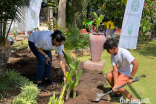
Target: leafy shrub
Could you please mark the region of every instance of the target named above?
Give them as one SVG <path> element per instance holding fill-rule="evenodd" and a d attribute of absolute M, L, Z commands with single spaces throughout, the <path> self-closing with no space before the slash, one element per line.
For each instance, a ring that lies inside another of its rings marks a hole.
<path fill-rule="evenodd" d="M 2 93 L 8 96 L 11 96 L 5 91 L 8 90 L 12 90 L 12 88 L 10 87 L 13 83 L 15 86 L 14 90 L 16 88 L 21 88 L 22 90 L 22 92 L 18 95 L 16 99 L 14 99 L 12 104 L 36 104 L 37 102 L 37 98 L 38 94 L 40 91 L 37 87 L 37 85 L 35 84 L 32 83 L 34 82 L 28 81 L 30 80 L 26 78 L 21 76 L 20 73 L 19 73 L 13 69 L 14 70 L 7 70 L 7 68 L 5 72 L 4 70 L 4 73 L 1 75 L 0 80 L 0 95 L 3 99 L 3 97 Z"/>
<path fill-rule="evenodd" d="M 146 35 L 138 36 L 138 41 L 149 41 L 156 40 L 156 36 L 154 34 L 152 35 Z"/>
<path fill-rule="evenodd" d="M 90 36 L 89 35 L 81 34 L 80 33 L 79 29 L 75 28 L 70 28 L 65 34 L 66 38 L 65 45 L 64 44 L 65 49 L 69 50 L 76 49 L 84 48 L 89 47 L 90 43 L 89 40 Z"/>
<path fill-rule="evenodd" d="M 47 27 L 48 25 L 48 30 L 52 30 L 52 26 L 53 26 L 51 22 L 46 22 Z"/>
<path fill-rule="evenodd" d="M 12 71 L 8 69 L 5 71 L 4 72 L 1 76 L 0 79 L 0 94 L 3 99 L 2 93 L 8 96 L 11 96 L 5 91 L 8 90 L 12 90 L 12 88 L 10 87 L 13 83 L 14 85 L 15 83 L 16 87 L 19 87 L 19 79 L 20 81 L 19 77 L 20 75 L 17 71 L 13 70 Z"/>
<path fill-rule="evenodd" d="M 87 23 L 91 21 L 91 19 L 89 17 L 88 19 L 84 19 L 83 21 L 83 25 L 86 26 Z"/>

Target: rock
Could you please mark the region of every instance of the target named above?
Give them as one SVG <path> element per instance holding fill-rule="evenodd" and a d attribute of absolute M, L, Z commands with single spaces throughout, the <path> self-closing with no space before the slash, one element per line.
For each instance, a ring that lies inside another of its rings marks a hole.
<path fill-rule="evenodd" d="M 143 78 L 147 76 L 144 74 L 141 75 L 142 79 Z"/>

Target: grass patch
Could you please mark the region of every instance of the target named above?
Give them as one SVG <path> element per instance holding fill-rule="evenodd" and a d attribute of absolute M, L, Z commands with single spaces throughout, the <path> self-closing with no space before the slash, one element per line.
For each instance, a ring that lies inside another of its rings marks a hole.
<path fill-rule="evenodd" d="M 150 104 L 155 104 L 156 100 L 156 94 L 154 90 L 155 88 L 156 90 L 156 77 L 155 79 L 156 73 L 156 69 L 155 71 L 156 63 L 156 42 L 154 41 L 150 41 L 152 42 L 142 42 L 142 43 L 137 45 L 137 49 L 129 49 L 129 50 L 131 53 L 139 63 L 139 67 L 137 72 L 135 76 L 141 75 L 144 74 L 147 76 L 145 78 L 141 78 L 139 82 L 134 83 L 131 85 L 125 87 L 133 96 L 134 97 L 138 99 L 143 99 L 148 98 L 150 100 Z M 112 67 L 110 57 L 111 55 L 106 52 L 108 51 L 104 50 L 102 53 L 101 58 L 101 60 L 106 60 L 106 63 L 103 69 L 103 73 L 106 74 L 112 70 Z M 78 57 L 78 61 L 79 60 L 83 62 L 84 62 L 91 58 L 91 55 L 87 55 L 89 56 L 84 56 Z M 119 103 L 119 99 L 118 101 L 111 100 L 111 102 L 118 103 Z M 109 85 L 108 87 L 110 87 Z"/>
<path fill-rule="evenodd" d="M 27 47 L 28 47 L 28 39 L 24 39 L 26 40 L 16 41 L 14 43 L 11 47 L 11 49 L 16 50 L 23 49 Z"/>

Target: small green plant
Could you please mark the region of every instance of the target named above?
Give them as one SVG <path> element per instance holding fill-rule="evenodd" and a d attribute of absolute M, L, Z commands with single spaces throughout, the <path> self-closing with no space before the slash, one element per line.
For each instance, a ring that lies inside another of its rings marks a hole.
<path fill-rule="evenodd" d="M 4 74 L 4 75 L 7 79 L 7 82 L 12 83 L 10 84 L 14 83 L 19 84 L 19 82 L 20 78 L 19 80 L 20 73 L 17 72 L 17 70 L 16 72 L 14 68 L 13 70 L 7 69 Z"/>
<path fill-rule="evenodd" d="M 16 38 L 18 34 L 18 33 L 15 29 L 13 32 L 13 35 L 15 38 L 16 41 Z"/>
<path fill-rule="evenodd" d="M 103 15 L 99 17 L 97 15 L 94 11 L 93 13 L 94 13 L 96 24 L 95 22 L 96 26 L 96 32 L 100 31 L 99 30 L 99 28 L 98 30 L 99 26 L 103 19 L 105 15 Z"/>
<path fill-rule="evenodd" d="M 76 92 L 74 90 L 73 94 L 73 98 L 77 97 L 76 96 Z"/>
<path fill-rule="evenodd" d="M 64 94 L 66 87 L 66 83 L 63 87 L 62 91 L 60 95 L 59 99 L 55 97 L 55 92 L 54 90 L 53 97 L 51 97 L 48 103 L 49 104 L 64 104 Z"/>
<path fill-rule="evenodd" d="M 63 51 L 64 56 L 67 63 L 68 69 L 69 67 L 69 72 L 66 72 L 66 79 L 65 83 L 62 83 L 63 88 L 59 98 L 56 98 L 55 96 L 55 92 L 54 92 L 52 97 L 50 99 L 48 103 L 49 104 L 64 104 L 64 93 L 66 98 L 66 101 L 69 97 L 70 91 L 74 89 L 78 84 L 78 82 L 82 74 L 82 70 L 78 71 L 77 70 L 79 67 L 79 63 L 75 58 L 75 62 L 73 59 L 73 58 L 68 55 Z M 77 97 L 76 96 L 76 92 L 73 93 L 73 98 Z"/>
<path fill-rule="evenodd" d="M 79 61 L 77 61 L 77 56 L 75 60 L 73 58 L 63 51 L 64 56 L 68 67 L 69 68 L 69 72 L 66 72 L 66 78 L 65 85 L 63 82 L 63 86 L 66 85 L 67 86 L 66 89 L 65 94 L 67 95 L 65 96 L 66 98 L 65 97 L 66 101 L 69 97 L 71 90 L 73 90 L 77 86 L 82 74 L 82 70 L 78 70 L 80 71 L 76 70 L 78 69 L 80 64 L 79 65 Z M 74 94 L 72 95 L 77 95 L 75 93 L 76 93 L 75 91 Z"/>
<path fill-rule="evenodd" d="M 27 84 L 22 85 L 21 90 L 22 88 L 22 92 L 18 95 L 16 99 L 15 98 L 12 104 L 36 104 L 37 102 L 37 97 L 40 91 L 37 87 L 37 85 L 33 84 L 34 83 L 29 81 Z M 24 82 L 26 81 L 24 80 L 23 80 Z"/>

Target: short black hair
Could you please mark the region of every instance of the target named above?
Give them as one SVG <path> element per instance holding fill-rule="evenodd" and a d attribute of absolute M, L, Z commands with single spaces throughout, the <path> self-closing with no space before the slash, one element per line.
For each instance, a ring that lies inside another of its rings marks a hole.
<path fill-rule="evenodd" d="M 107 18 L 105 18 L 101 21 L 104 22 L 108 22 L 110 20 Z"/>
<path fill-rule="evenodd" d="M 65 34 L 61 34 L 63 33 L 59 30 L 55 30 L 53 34 L 51 34 L 52 40 L 56 39 L 57 42 L 61 42 L 66 40 L 65 36 L 63 35 Z"/>
<path fill-rule="evenodd" d="M 115 48 L 119 47 L 117 46 L 117 42 L 114 38 L 110 38 L 106 40 L 103 46 L 104 49 L 113 49 L 113 47 L 117 47 Z"/>

